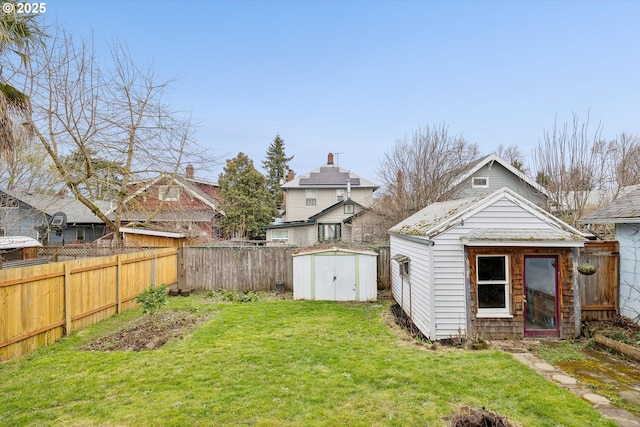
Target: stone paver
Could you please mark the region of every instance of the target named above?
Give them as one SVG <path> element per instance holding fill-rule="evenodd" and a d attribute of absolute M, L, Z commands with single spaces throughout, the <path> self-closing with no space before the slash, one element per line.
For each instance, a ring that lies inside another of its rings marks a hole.
<path fill-rule="evenodd" d="M 563 371 L 545 362 L 529 352 L 513 353 L 509 353 L 522 363 L 532 368 L 541 375 L 553 381 L 563 387 L 571 391 L 578 396 L 591 404 L 605 417 L 622 427 L 640 427 L 640 418 L 628 412 L 614 406 L 610 402 L 607 398 L 596 394 L 590 389 L 584 386 L 578 381 Z M 500 348 L 499 343 L 495 346 Z"/>

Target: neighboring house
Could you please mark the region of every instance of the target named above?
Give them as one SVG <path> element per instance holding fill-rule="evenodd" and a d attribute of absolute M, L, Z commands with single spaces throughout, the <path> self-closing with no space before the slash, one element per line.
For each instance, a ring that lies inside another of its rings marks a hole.
<path fill-rule="evenodd" d="M 619 262 L 619 306 L 620 314 L 630 318 L 640 325 L 640 185 L 635 185 L 627 188 L 613 201 L 585 216 L 580 222 L 586 224 L 615 224 L 615 237 L 619 244 L 620 249 Z"/>
<path fill-rule="evenodd" d="M 546 208 L 548 196 L 546 189 L 505 160 L 495 154 L 492 154 L 468 165 L 453 181 L 446 193 L 444 199 L 448 200 L 485 195 L 506 187 L 542 208 Z"/>
<path fill-rule="evenodd" d="M 45 245 L 59 245 L 90 242 L 102 237 L 105 233 L 105 224 L 83 204 L 74 198 L 61 194 L 53 194 L 38 192 L 21 192 L 4 190 L 0 192 L 0 235 L 13 236 L 27 236 L 38 240 Z M 95 202 L 98 208 L 105 212 L 108 207 L 108 202 Z"/>
<path fill-rule="evenodd" d="M 217 194 L 218 184 L 194 178 L 194 167 L 188 164 L 185 176 L 181 175 L 162 174 L 153 179 L 132 182 L 128 189 L 131 194 L 125 201 L 125 207 L 121 221 L 121 227 L 130 224 L 142 223 L 154 226 L 156 230 L 163 230 L 167 232 L 180 232 L 190 238 L 206 241 L 219 237 L 216 225 L 217 221 L 222 214 L 218 209 L 219 201 Z M 114 207 L 108 212 L 109 218 L 114 219 Z"/>
<path fill-rule="evenodd" d="M 510 189 L 504 188 L 483 196 L 433 203 L 390 229 L 391 272 L 393 297 L 402 307 L 416 327 L 428 338 L 438 340 L 464 335 L 469 336 L 478 335 L 488 339 L 540 336 L 571 338 L 579 335 L 581 319 L 574 260 L 586 240 L 580 231 L 561 221 Z"/>
<path fill-rule="evenodd" d="M 284 192 L 285 210 L 281 218 L 276 222 L 266 227 L 267 233 L 266 238 L 267 242 L 276 242 L 299 246 L 308 246 L 319 242 L 359 240 L 366 232 L 352 233 L 352 221 L 356 215 L 361 215 L 373 203 L 373 193 L 379 186 L 333 163 L 333 154 L 329 153 L 327 164 L 296 178 L 290 173 L 287 182 L 281 187 Z"/>

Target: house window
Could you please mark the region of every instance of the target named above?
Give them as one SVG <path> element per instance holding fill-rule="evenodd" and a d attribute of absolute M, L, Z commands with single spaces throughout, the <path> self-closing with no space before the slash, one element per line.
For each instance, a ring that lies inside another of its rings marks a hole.
<path fill-rule="evenodd" d="M 284 229 L 286 230 L 272 230 L 271 233 L 271 241 L 274 242 L 278 242 L 287 243 L 289 239 L 289 230 Z"/>
<path fill-rule="evenodd" d="M 179 201 L 179 188 L 176 186 L 171 186 L 163 185 L 159 187 L 159 199 L 165 201 Z"/>
<path fill-rule="evenodd" d="M 404 259 L 399 262 L 399 273 L 401 277 L 408 278 L 410 277 L 410 260 L 408 259 Z"/>
<path fill-rule="evenodd" d="M 344 213 L 347 214 L 353 214 L 354 212 L 354 205 L 352 204 L 345 204 L 344 207 Z"/>
<path fill-rule="evenodd" d="M 336 202 L 339 202 L 344 200 L 345 198 L 345 190 L 343 189 L 336 189 Z"/>
<path fill-rule="evenodd" d="M 487 177 L 473 177 L 472 180 L 472 188 L 488 188 L 489 186 L 489 181 Z"/>
<path fill-rule="evenodd" d="M 341 223 L 333 223 L 331 224 L 318 224 L 318 241 L 327 241 L 340 240 L 341 236 Z"/>
<path fill-rule="evenodd" d="M 76 228 L 76 240 L 81 241 L 85 241 L 85 228 L 81 227 L 77 227 L 79 228 Z"/>
<path fill-rule="evenodd" d="M 477 281 L 478 317 L 510 317 L 510 302 L 508 266 L 508 257 L 504 255 L 492 255 L 490 256 L 477 256 L 476 262 L 477 270 Z"/>
<path fill-rule="evenodd" d="M 317 190 L 305 190 L 305 192 L 306 206 L 311 207 L 315 207 L 317 204 Z"/>

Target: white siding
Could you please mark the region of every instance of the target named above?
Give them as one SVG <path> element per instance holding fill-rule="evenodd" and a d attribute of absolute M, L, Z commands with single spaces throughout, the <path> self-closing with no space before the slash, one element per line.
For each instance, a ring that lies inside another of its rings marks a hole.
<path fill-rule="evenodd" d="M 413 320 L 414 325 L 427 337 L 434 339 L 432 327 L 432 316 L 433 308 L 432 301 L 434 289 L 432 283 L 433 276 L 431 267 L 432 263 L 433 246 L 400 238 L 395 236 L 390 236 L 390 254 L 391 258 L 398 255 L 407 256 L 410 260 L 410 270 L 408 280 L 400 275 L 398 262 L 392 259 L 390 267 L 391 271 L 392 291 L 394 299 Z"/>
<path fill-rule="evenodd" d="M 619 298 L 620 314 L 634 320 L 640 325 L 640 224 L 617 224 L 615 234 L 620 246 L 620 255 Z"/>

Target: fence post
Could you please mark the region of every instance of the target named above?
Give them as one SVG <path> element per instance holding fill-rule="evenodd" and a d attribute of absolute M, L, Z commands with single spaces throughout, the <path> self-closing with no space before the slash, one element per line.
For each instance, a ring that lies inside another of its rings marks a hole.
<path fill-rule="evenodd" d="M 116 278 L 116 300 L 117 314 L 122 314 L 122 293 L 121 289 L 122 285 L 122 266 L 121 255 L 117 255 Z"/>
<path fill-rule="evenodd" d="M 64 301 L 65 323 L 65 336 L 69 336 L 71 332 L 72 325 L 71 304 L 71 275 L 69 263 L 64 263 L 64 278 L 63 282 L 64 292 Z"/>
<path fill-rule="evenodd" d="M 184 253 L 185 249 L 184 245 L 179 247 L 177 251 L 176 263 L 177 271 L 177 289 L 186 289 L 186 273 L 184 263 Z"/>

